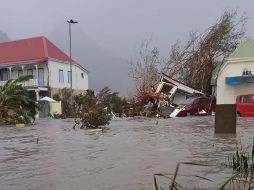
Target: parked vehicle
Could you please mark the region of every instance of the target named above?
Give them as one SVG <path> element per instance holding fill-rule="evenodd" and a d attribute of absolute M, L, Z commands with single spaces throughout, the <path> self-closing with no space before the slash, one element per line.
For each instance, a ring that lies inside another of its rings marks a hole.
<path fill-rule="evenodd" d="M 214 110 L 215 104 L 215 98 L 210 96 L 192 96 L 187 99 L 181 104 L 176 108 L 179 109 L 179 114 L 178 112 L 177 116 L 181 116 L 200 115 L 206 115 L 210 113 Z"/>
<path fill-rule="evenodd" d="M 252 94 L 245 94 L 237 96 L 236 100 L 236 104 L 237 114 L 240 116 L 246 117 L 249 116 L 254 116 L 254 93 Z"/>

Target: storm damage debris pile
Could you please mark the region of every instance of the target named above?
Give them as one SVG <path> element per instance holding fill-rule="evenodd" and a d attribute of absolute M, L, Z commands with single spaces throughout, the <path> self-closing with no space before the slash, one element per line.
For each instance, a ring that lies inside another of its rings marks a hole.
<path fill-rule="evenodd" d="M 214 109 L 215 101 L 215 97 L 205 94 L 199 91 L 187 86 L 179 81 L 175 80 L 163 73 L 159 82 L 157 86 L 156 90 L 151 90 L 141 95 L 136 95 L 135 97 L 128 101 L 127 108 L 125 112 L 127 116 L 132 116 L 163 117 L 173 117 L 177 116 L 198 115 L 206 115 L 211 114 Z"/>
<path fill-rule="evenodd" d="M 151 48 L 149 45 L 150 41 L 143 44 L 140 49 L 139 54 L 135 62 L 130 62 L 130 76 L 134 79 L 136 86 L 136 96 L 130 105 L 132 105 L 133 113 L 141 115 L 151 115 L 168 116 L 172 109 L 186 100 L 189 96 L 196 97 L 193 103 L 205 101 L 205 97 L 201 98 L 196 96 L 206 96 L 214 93 L 212 91 L 212 87 L 210 84 L 213 69 L 217 67 L 219 63 L 223 62 L 224 58 L 229 56 L 236 48 L 244 35 L 245 26 L 247 19 L 246 15 L 239 18 L 236 11 L 226 11 L 217 22 L 202 33 L 192 32 L 189 39 L 182 47 L 179 42 L 172 46 L 170 55 L 168 59 L 164 60 L 159 57 L 159 50 L 156 48 Z M 211 110 L 200 110 L 201 114 Z M 209 101 L 214 103 L 214 98 L 210 97 Z M 149 114 L 145 110 L 149 110 Z"/>

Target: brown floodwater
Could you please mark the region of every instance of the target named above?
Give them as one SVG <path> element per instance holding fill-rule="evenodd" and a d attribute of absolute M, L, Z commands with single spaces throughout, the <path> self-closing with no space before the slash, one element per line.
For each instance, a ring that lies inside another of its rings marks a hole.
<path fill-rule="evenodd" d="M 35 126 L 22 128 L 0 127 L 0 190 L 126 190 L 153 189 L 153 173 L 173 173 L 178 162 L 196 162 L 209 165 L 209 166 L 195 166 L 181 165 L 179 173 L 179 179 L 187 189 L 192 189 L 194 184 L 199 187 L 206 189 L 214 189 L 227 179 L 232 171 L 224 166 L 229 154 L 235 150 L 235 144 L 241 142 L 245 146 L 252 146 L 254 130 L 254 118 L 238 118 L 237 135 L 214 135 L 214 117 L 191 117 L 167 119 L 121 119 L 113 120 L 106 131 L 72 130 L 73 123 L 63 120 L 39 120 Z M 169 178 L 159 177 L 158 180 L 161 187 L 166 188 L 169 182 Z M 207 178 L 213 181 L 202 180 L 197 177 L 181 177 L 181 175 L 195 175 Z"/>

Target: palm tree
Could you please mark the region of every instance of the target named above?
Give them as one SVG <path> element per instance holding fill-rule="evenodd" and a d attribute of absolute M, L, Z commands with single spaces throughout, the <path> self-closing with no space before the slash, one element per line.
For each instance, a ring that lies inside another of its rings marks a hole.
<path fill-rule="evenodd" d="M 36 111 L 38 107 L 35 101 L 30 98 L 27 90 L 22 87 L 22 82 L 29 80 L 29 76 L 20 76 L 20 77 L 14 80 L 9 80 L 2 86 L 0 86 L 0 124 L 7 124 L 24 123 L 28 123 L 32 120 L 31 119 L 35 120 Z"/>

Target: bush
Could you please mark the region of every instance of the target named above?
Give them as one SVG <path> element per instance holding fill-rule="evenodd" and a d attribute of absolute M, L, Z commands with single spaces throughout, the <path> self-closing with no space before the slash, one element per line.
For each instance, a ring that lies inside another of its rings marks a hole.
<path fill-rule="evenodd" d="M 81 128 L 94 128 L 92 129 L 98 128 L 102 126 L 108 125 L 110 120 L 111 120 L 111 109 L 109 109 L 110 102 L 109 101 L 112 94 L 110 90 L 108 91 L 109 90 L 102 89 L 96 96 L 92 90 L 87 90 L 86 93 L 75 96 L 75 117 L 76 115 L 75 123 L 74 127 L 79 124 L 81 125 Z"/>
<path fill-rule="evenodd" d="M 53 97 L 53 99 L 59 102 L 60 100 L 61 102 L 61 99 L 60 94 L 54 94 Z"/>

